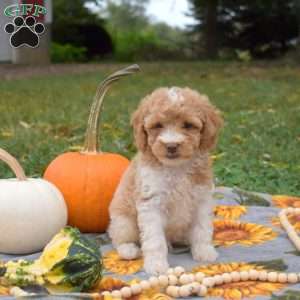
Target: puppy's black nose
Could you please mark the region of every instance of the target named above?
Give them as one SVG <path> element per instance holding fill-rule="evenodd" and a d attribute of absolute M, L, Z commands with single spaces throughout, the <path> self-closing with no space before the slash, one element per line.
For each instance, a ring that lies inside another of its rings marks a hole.
<path fill-rule="evenodd" d="M 178 149 L 178 145 L 176 144 L 171 144 L 173 145 L 168 145 L 167 148 L 168 153 L 172 154 L 176 153 Z"/>

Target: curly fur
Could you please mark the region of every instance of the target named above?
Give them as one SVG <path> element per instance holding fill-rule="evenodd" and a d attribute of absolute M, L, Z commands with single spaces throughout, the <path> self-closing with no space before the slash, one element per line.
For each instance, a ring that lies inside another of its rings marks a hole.
<path fill-rule="evenodd" d="M 191 246 L 192 255 L 195 260 L 212 261 L 216 259 L 217 254 L 212 244 L 213 227 L 212 223 L 213 191 L 213 177 L 209 153 L 216 145 L 219 130 L 222 126 L 223 122 L 219 112 L 209 101 L 207 97 L 191 89 L 175 87 L 171 88 L 160 88 L 144 98 L 132 117 L 132 123 L 136 145 L 139 151 L 123 176 L 110 206 L 110 214 L 111 220 L 108 232 L 120 256 L 125 259 L 131 259 L 144 255 L 144 267 L 147 273 L 154 274 L 164 273 L 168 267 L 167 255 L 168 251 L 167 243 L 185 243 Z"/>

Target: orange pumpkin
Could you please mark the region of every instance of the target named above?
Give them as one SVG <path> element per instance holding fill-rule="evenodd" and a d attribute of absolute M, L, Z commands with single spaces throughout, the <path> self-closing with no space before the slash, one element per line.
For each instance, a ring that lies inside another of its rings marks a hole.
<path fill-rule="evenodd" d="M 109 222 L 109 218 L 108 207 L 122 175 L 130 162 L 126 158 L 118 154 L 108 153 L 101 152 L 98 146 L 98 140 L 99 118 L 104 97 L 111 84 L 124 76 L 137 72 L 139 68 L 136 64 L 117 72 L 111 75 L 100 84 L 97 90 L 91 110 L 86 135 L 84 148 L 82 152 L 68 152 L 61 155 L 52 161 L 45 171 L 44 178 L 56 185 L 62 193 L 67 204 L 68 210 L 68 223 L 72 226 L 77 227 L 83 232 L 105 232 Z"/>

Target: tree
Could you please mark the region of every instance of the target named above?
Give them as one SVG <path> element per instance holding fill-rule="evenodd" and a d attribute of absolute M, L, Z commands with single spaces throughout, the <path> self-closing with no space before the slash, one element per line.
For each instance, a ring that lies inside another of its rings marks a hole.
<path fill-rule="evenodd" d="M 112 41 L 104 26 L 104 20 L 100 18 L 96 12 L 92 12 L 87 6 L 87 4 L 92 3 L 97 6 L 101 4 L 103 0 L 74 0 L 70 1 L 58 0 L 53 0 L 53 5 L 54 17 L 52 31 L 53 41 L 60 44 L 70 44 L 77 47 L 85 47 L 87 51 L 87 57 L 90 58 L 107 54 L 112 52 Z"/>
<path fill-rule="evenodd" d="M 211 58 L 215 58 L 218 53 L 218 49 L 217 26 L 217 16 L 218 0 L 211 0 L 207 1 L 203 0 L 190 0 L 191 4 L 191 8 L 192 14 L 198 22 L 194 27 L 194 31 L 199 32 L 204 32 L 205 50 L 206 57 Z"/>
<path fill-rule="evenodd" d="M 86 5 L 92 3 L 99 6 L 102 1 L 96 0 L 74 0 L 70 1 L 58 0 L 53 0 L 54 22 L 58 23 L 67 22 L 78 20 L 82 22 L 92 22 L 90 21 L 98 22 L 99 18 L 96 13 L 91 12 Z"/>
<path fill-rule="evenodd" d="M 108 26 L 112 29 L 117 31 L 120 30 L 124 31 L 129 30 L 138 30 L 145 27 L 149 24 L 149 20 L 146 15 L 146 11 L 145 6 L 148 2 L 148 0 L 118 0 L 120 1 L 107 0 L 104 8 L 101 13 L 101 16 L 106 19 Z"/>
<path fill-rule="evenodd" d="M 185 52 L 184 48 L 188 44 L 185 39 L 185 35 L 179 28 L 172 28 L 168 25 L 164 23 L 152 23 L 150 18 L 146 12 L 146 5 L 149 0 L 107 0 L 101 11 L 101 17 L 107 21 L 105 25 L 112 37 L 114 42 L 114 55 L 117 60 L 129 61 L 144 60 L 173 59 L 184 58 Z"/>
<path fill-rule="evenodd" d="M 289 49 L 291 42 L 297 35 L 297 21 L 295 5 L 296 0 L 254 0 L 250 1 L 244 0 L 190 0 L 192 13 L 199 23 L 193 28 L 194 31 L 203 33 L 204 35 L 206 53 L 208 57 L 215 57 L 218 47 L 245 50 L 249 50 L 254 57 L 265 57 L 276 56 L 284 53 Z"/>

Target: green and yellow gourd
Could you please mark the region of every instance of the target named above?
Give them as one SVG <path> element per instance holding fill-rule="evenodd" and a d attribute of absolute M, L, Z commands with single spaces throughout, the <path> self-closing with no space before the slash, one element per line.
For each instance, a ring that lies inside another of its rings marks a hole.
<path fill-rule="evenodd" d="M 15 262 L 11 261 L 7 262 L 4 267 L 2 273 L 7 284 L 23 287 L 30 285 L 43 285 L 51 292 L 77 292 L 89 290 L 93 285 L 101 279 L 103 266 L 102 268 L 101 254 L 98 246 L 91 240 L 81 234 L 79 230 L 71 227 L 65 227 L 55 236 L 45 248 L 40 257 L 33 262 L 21 260 Z"/>

